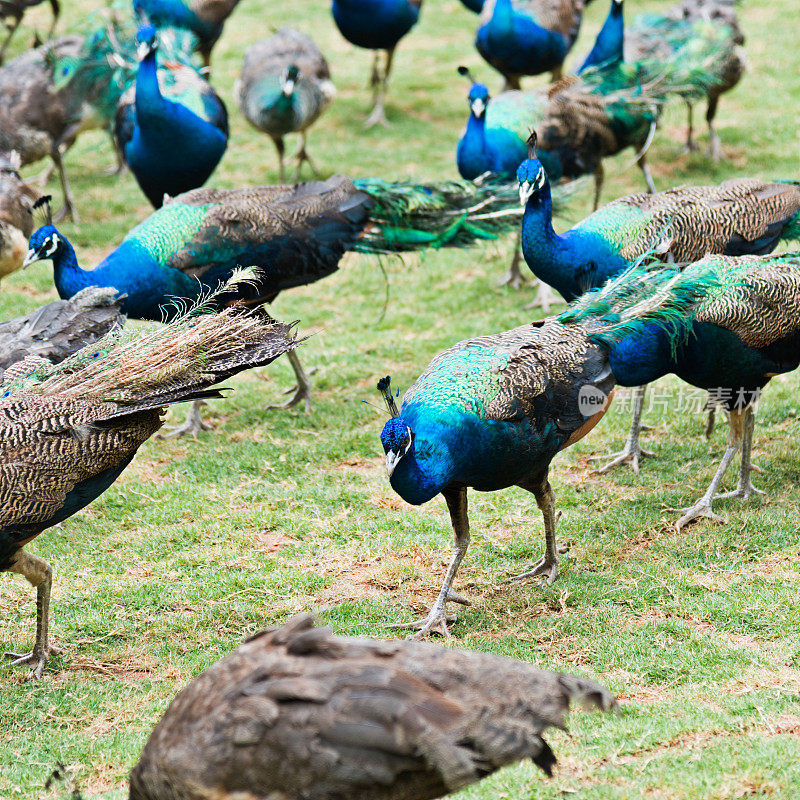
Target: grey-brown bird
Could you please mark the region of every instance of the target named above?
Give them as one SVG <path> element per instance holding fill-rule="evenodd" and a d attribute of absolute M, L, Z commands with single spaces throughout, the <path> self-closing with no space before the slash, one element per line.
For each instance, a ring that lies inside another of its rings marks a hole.
<path fill-rule="evenodd" d="M 547 727 L 564 727 L 571 700 L 608 710 L 616 705 L 608 690 L 586 679 L 541 670 L 527 663 L 483 653 L 443 648 L 427 643 L 335 637 L 327 628 L 316 628 L 308 615 L 291 619 L 286 626 L 261 632 L 198 677 L 178 695 L 152 733 L 130 777 L 130 800 L 206 800 L 210 798 L 292 800 L 419 800 L 440 797 L 472 784 L 502 767 L 529 758 L 549 775 L 557 759 L 543 736 Z"/>
<path fill-rule="evenodd" d="M 22 547 L 44 530 L 70 517 L 105 491 L 130 462 L 140 446 L 161 427 L 166 405 L 222 395 L 212 386 L 245 369 L 267 364 L 297 345 L 290 326 L 276 322 L 264 313 L 230 308 L 218 314 L 192 312 L 151 333 L 105 339 L 56 366 L 39 368 L 32 376 L 4 384 L 0 405 L 0 570 L 21 573 L 37 590 L 37 632 L 32 652 L 14 656 L 16 664 L 29 663 L 40 678 L 48 658 L 48 623 L 52 569 L 44 559 L 26 552 Z"/>
<path fill-rule="evenodd" d="M 0 152 L 0 279 L 20 268 L 27 251 L 27 241 L 33 230 L 32 205 L 39 198 L 40 193 L 23 181 L 19 173 L 21 158 L 15 150 L 10 152 Z"/>

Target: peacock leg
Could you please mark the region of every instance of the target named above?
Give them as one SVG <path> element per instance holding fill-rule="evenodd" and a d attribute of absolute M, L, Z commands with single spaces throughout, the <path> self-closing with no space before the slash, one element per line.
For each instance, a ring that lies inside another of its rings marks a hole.
<path fill-rule="evenodd" d="M 301 145 L 295 157 L 297 162 L 295 176 L 294 178 L 295 182 L 299 179 L 303 162 L 307 162 L 315 176 L 319 176 L 320 174 L 306 150 L 306 131 L 301 131 L 300 135 Z"/>
<path fill-rule="evenodd" d="M 707 409 L 708 407 L 708 416 L 704 434 L 706 439 L 710 439 L 714 431 L 716 418 L 716 400 L 710 392 L 706 404 Z"/>
<path fill-rule="evenodd" d="M 48 34 L 48 40 L 52 40 L 60 13 L 60 5 L 58 0 L 50 0 L 50 3 L 53 16 L 52 22 Z"/>
<path fill-rule="evenodd" d="M 105 174 L 110 175 L 119 175 L 123 173 L 127 166 L 123 153 L 117 142 L 116 137 L 112 134 L 110 138 L 116 157 L 116 164 L 114 167 L 110 167 L 105 170 Z"/>
<path fill-rule="evenodd" d="M 754 430 L 755 417 L 753 407 L 749 405 L 745 420 L 742 442 L 740 473 L 737 488 L 732 491 L 718 495 L 719 498 L 737 498 L 745 500 L 756 494 L 767 494 L 762 490 L 755 488 L 751 481 L 751 473 L 754 468 L 751 462 L 752 450 L 752 442 Z"/>
<path fill-rule="evenodd" d="M 55 219 L 57 221 L 68 215 L 75 224 L 79 222 L 78 216 L 64 167 L 61 151 L 59 146 L 54 146 L 51 152 L 51 157 L 58 171 L 64 199 L 64 204 L 61 210 L 56 214 Z"/>
<path fill-rule="evenodd" d="M 722 158 L 722 150 L 720 138 L 715 129 L 713 123 L 716 113 L 718 101 L 717 96 L 709 99 L 706 116 L 710 137 L 710 154 L 714 163 L 719 162 Z"/>
<path fill-rule="evenodd" d="M 5 656 L 14 660 L 11 665 L 31 664 L 35 680 L 40 679 L 49 656 L 50 650 L 48 643 L 49 611 L 52 580 L 52 568 L 45 560 L 19 549 L 7 570 L 23 575 L 37 590 L 37 613 L 36 636 L 32 651 L 24 655 L 6 652 Z"/>
<path fill-rule="evenodd" d="M 693 103 L 686 101 L 687 109 L 687 138 L 685 148 L 685 152 L 692 152 L 697 149 L 697 145 L 693 137 Z"/>
<path fill-rule="evenodd" d="M 642 430 L 641 418 L 647 386 L 643 385 L 635 388 L 634 405 L 630 430 L 625 445 L 620 452 L 611 454 L 611 460 L 594 472 L 598 474 L 604 474 L 614 467 L 624 464 L 629 464 L 634 472 L 638 474 L 640 459 L 654 456 L 653 452 L 644 450 L 639 443 L 639 437 Z M 592 459 L 606 458 L 610 456 L 593 456 Z"/>
<path fill-rule="evenodd" d="M 638 165 L 642 171 L 649 191 L 652 195 L 656 193 L 656 188 L 648 165 L 646 161 L 646 153 L 642 153 L 637 160 Z"/>
<path fill-rule="evenodd" d="M 374 108 L 365 123 L 365 128 L 370 128 L 378 124 L 388 126 L 388 121 L 386 117 L 384 108 L 387 92 L 388 79 L 391 68 L 394 52 L 394 48 L 386 51 L 385 70 L 380 78 L 375 98 Z"/>
<path fill-rule="evenodd" d="M 467 550 L 470 538 L 466 487 L 446 488 L 442 493 L 446 500 L 454 533 L 453 550 L 442 587 L 435 602 L 426 618 L 414 622 L 387 626 L 388 628 L 401 630 L 418 629 L 418 632 L 408 637 L 414 639 L 422 639 L 434 632 L 446 637 L 450 636 L 448 624 L 456 621 L 455 615 L 446 615 L 446 603 L 450 601 L 466 605 L 470 604 L 467 599 L 453 592 L 451 587 L 459 566 Z"/>
<path fill-rule="evenodd" d="M 202 420 L 201 409 L 206 403 L 202 400 L 195 400 L 192 404 L 184 422 L 180 424 L 167 429 L 163 432 L 158 434 L 156 438 L 165 439 L 178 438 L 184 435 L 190 435 L 194 438 L 197 438 L 198 433 L 205 430 L 211 430 L 212 426 Z"/>
<path fill-rule="evenodd" d="M 517 484 L 534 494 L 537 504 L 543 515 L 545 539 L 545 555 L 527 571 L 509 577 L 508 580 L 515 580 L 542 575 L 546 577 L 548 585 L 552 584 L 558 576 L 558 554 L 568 552 L 569 546 L 557 547 L 555 531 L 558 518 L 555 511 L 555 496 L 547 477 L 547 470 Z"/>
<path fill-rule="evenodd" d="M 295 350 L 291 350 L 286 354 L 294 370 L 297 382 L 293 395 L 288 401 L 282 404 L 275 404 L 266 406 L 265 410 L 284 409 L 292 407 L 302 400 L 304 403 L 305 412 L 310 410 L 311 387 L 309 379 L 299 360 Z"/>
<path fill-rule="evenodd" d="M 593 212 L 598 209 L 604 178 L 604 168 L 601 160 L 599 161 L 594 171 L 595 187 L 595 191 L 593 207 Z"/>
<path fill-rule="evenodd" d="M 563 64 L 561 64 L 552 70 L 551 77 L 551 83 L 556 83 L 561 80 L 562 80 L 563 76 Z"/>
<path fill-rule="evenodd" d="M 725 519 L 713 511 L 712 507 L 713 501 L 717 496 L 717 489 L 742 442 L 747 413 L 753 413 L 750 406 L 743 410 L 734 409 L 729 412 L 729 436 L 725 452 L 717 470 L 705 494 L 693 506 L 683 509 L 670 509 L 668 510 L 682 512 L 682 516 L 675 522 L 675 527 L 679 531 L 689 523 L 702 517 L 707 517 L 716 522 L 724 523 Z"/>
<path fill-rule="evenodd" d="M 278 136 L 279 137 L 272 137 L 278 153 L 279 163 L 279 179 L 281 184 L 286 184 L 286 176 L 284 159 L 285 147 L 282 137 Z"/>
<path fill-rule="evenodd" d="M 518 289 L 526 282 L 519 268 L 522 256 L 521 251 L 521 243 L 522 229 L 520 225 L 515 241 L 514 248 L 514 254 L 508 272 L 502 281 L 497 285 L 503 286 L 507 285 L 514 289 Z"/>

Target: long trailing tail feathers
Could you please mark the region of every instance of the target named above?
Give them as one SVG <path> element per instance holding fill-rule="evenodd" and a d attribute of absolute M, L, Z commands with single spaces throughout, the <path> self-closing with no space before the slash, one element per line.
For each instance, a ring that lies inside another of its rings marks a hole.
<path fill-rule="evenodd" d="M 279 323 L 262 310 L 249 310 L 233 306 L 219 313 L 211 313 L 213 295 L 205 305 L 195 306 L 171 323 L 146 333 L 127 331 L 114 332 L 56 366 L 45 366 L 10 387 L 10 391 L 22 389 L 44 395 L 105 401 L 119 405 L 118 416 L 194 399 L 220 396 L 219 390 L 210 388 L 243 370 L 265 365 L 298 346 L 302 340 L 292 332 L 297 323 Z"/>
<path fill-rule="evenodd" d="M 355 185 L 374 199 L 375 204 L 370 214 L 370 222 L 355 247 L 357 251 L 367 253 L 392 253 L 444 247 L 468 247 L 479 241 L 493 240 L 518 229 L 523 211 L 519 204 L 518 186 L 514 183 L 447 181 L 424 183 L 383 181 L 379 179 L 357 179 Z M 558 187 L 554 192 L 555 212 L 563 208 L 572 192 L 570 187 Z"/>

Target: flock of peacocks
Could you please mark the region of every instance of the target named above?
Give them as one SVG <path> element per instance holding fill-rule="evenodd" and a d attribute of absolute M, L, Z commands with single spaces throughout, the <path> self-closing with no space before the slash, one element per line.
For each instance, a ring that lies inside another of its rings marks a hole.
<path fill-rule="evenodd" d="M 573 75 L 563 69 L 590 0 L 462 0 L 475 13 L 475 48 L 504 81 L 498 93 L 454 63 L 453 86 L 468 78 L 466 128 L 452 143 L 461 180 L 414 181 L 320 175 L 308 152 L 307 135 L 337 96 L 327 58 L 307 33 L 285 27 L 246 48 L 234 95 L 243 117 L 275 142 L 281 184 L 214 188 L 216 170 L 232 142 L 227 105 L 215 88 L 211 52 L 238 0 L 135 0 L 119 4 L 79 32 L 55 38 L 60 4 L 52 0 L 53 26 L 46 41 L 0 67 L 0 278 L 40 260 L 50 262 L 59 300 L 0 325 L 0 570 L 22 574 L 38 592 L 33 650 L 13 657 L 41 679 L 47 664 L 52 571 L 46 560 L 23 549 L 38 534 L 75 514 L 109 488 L 162 423 L 168 405 L 193 403 L 187 422 L 170 435 L 207 430 L 199 411 L 228 377 L 287 355 L 298 385 L 284 407 L 311 402 L 312 385 L 296 354 L 304 339 L 263 310 L 282 292 L 334 274 L 348 250 L 374 256 L 443 247 L 462 248 L 516 234 L 515 254 L 507 281 L 518 284 L 523 259 L 542 286 L 538 303 L 548 309 L 555 291 L 570 305 L 555 316 L 459 342 L 435 357 L 399 402 L 389 375 L 377 382 L 391 415 L 380 436 L 391 486 L 407 502 L 420 506 L 442 493 L 450 514 L 455 544 L 439 595 L 424 620 L 399 626 L 449 636 L 448 602 L 467 602 L 452 586 L 470 541 L 467 489 L 490 492 L 516 485 L 532 493 L 544 519 L 544 556 L 513 579 L 558 577 L 557 507 L 548 473 L 554 456 L 590 433 L 612 403 L 615 387 L 636 387 L 632 427 L 624 448 L 600 472 L 625 462 L 638 472 L 644 386 L 669 373 L 702 390 L 729 415 L 729 443 L 707 492 L 675 522 L 679 528 L 703 516 L 722 521 L 712 508 L 717 496 L 746 498 L 758 491 L 750 481 L 755 402 L 770 379 L 800 365 L 800 253 L 771 254 L 780 244 L 800 238 L 800 182 L 742 176 L 720 184 L 656 190 L 646 158 L 667 104 L 676 99 L 689 109 L 687 148 L 695 148 L 692 109 L 705 99 L 713 160 L 722 155 L 713 122 L 720 97 L 743 77 L 745 63 L 734 0 L 683 0 L 663 14 L 642 14 L 626 29 L 623 0 L 613 0 L 594 44 Z M 401 640 L 340 639 L 301 616 L 255 636 L 195 680 L 172 703 L 131 774 L 130 798 L 157 800 L 209 797 L 356 798 L 431 798 L 450 793 L 526 756 L 549 774 L 556 759 L 541 733 L 563 723 L 572 698 L 609 710 L 615 702 L 601 686 L 506 659 Z M 60 179 L 63 215 L 79 218 L 63 157 L 82 132 L 105 129 L 113 142 L 118 171 L 128 168 L 153 208 L 94 268 L 83 267 L 35 180 L 20 177 L 22 167 L 49 158 Z M 365 125 L 387 124 L 385 109 L 394 51 L 419 20 L 423 0 L 331 0 L 332 22 L 353 46 L 373 50 L 373 108 Z M 631 148 L 649 189 L 599 207 L 606 158 Z M 583 175 L 595 178 L 594 213 L 560 234 L 552 223 L 566 183 Z M 0 47 L 0 64 L 31 0 L 0 0 L 8 35 Z M 286 184 L 286 136 L 299 134 L 294 181 L 306 162 L 319 180 Z M 735 491 L 719 495 L 721 479 L 739 450 L 742 462 Z M 150 330 L 125 328 L 127 318 L 161 323 Z M 528 78 L 544 73 L 553 81 L 535 88 Z"/>

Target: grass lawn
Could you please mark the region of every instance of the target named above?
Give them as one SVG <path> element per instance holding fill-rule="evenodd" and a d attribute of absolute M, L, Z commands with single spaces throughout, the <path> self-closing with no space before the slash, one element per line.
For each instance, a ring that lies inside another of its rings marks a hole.
<path fill-rule="evenodd" d="M 443 499 L 415 509 L 395 496 L 385 476 L 379 434 L 385 415 L 360 401 L 379 403 L 375 380 L 386 373 L 404 390 L 437 352 L 462 338 L 511 328 L 531 318 L 522 308 L 534 292 L 496 288 L 512 252 L 510 240 L 469 250 L 385 260 L 349 255 L 333 278 L 281 295 L 272 312 L 314 334 L 299 353 L 306 367 L 316 367 L 312 411 L 263 412 L 292 381 L 286 360 L 228 382 L 236 390 L 208 411 L 216 429 L 194 440 L 148 441 L 119 481 L 88 509 L 38 537 L 29 549 L 53 563 L 52 639 L 62 648 L 38 684 L 23 669 L 0 670 L 0 798 L 66 798 L 64 787 L 42 786 L 57 762 L 66 764 L 87 800 L 127 797 L 126 776 L 155 721 L 180 686 L 257 630 L 301 610 L 314 610 L 338 632 L 382 636 L 385 624 L 416 617 L 435 597 L 449 552 L 452 533 Z M 643 438 L 659 455 L 636 476 L 627 471 L 594 477 L 590 457 L 621 446 L 629 419 L 618 406 L 590 436 L 555 460 L 550 476 L 563 514 L 558 534 L 573 545 L 556 583 L 502 581 L 537 558 L 543 546 L 541 517 L 531 496 L 519 490 L 470 495 L 473 539 L 455 586 L 474 600 L 453 631 L 452 645 L 486 650 L 603 680 L 622 698 L 619 718 L 577 713 L 568 732 L 552 735 L 561 767 L 551 782 L 529 765 L 510 768 L 457 796 L 464 798 L 685 798 L 800 797 L 800 522 L 796 439 L 800 433 L 800 375 L 773 379 L 758 411 L 754 453 L 766 497 L 719 503 L 728 525 L 697 524 L 677 535 L 669 507 L 689 505 L 704 491 L 725 446 L 725 424 L 706 442 L 701 413 L 680 410 L 681 383 L 671 378 L 657 384 L 662 405 L 645 414 L 656 427 Z M 464 62 L 496 88 L 500 83 L 471 46 L 476 20 L 457 0 L 427 0 L 420 24 L 399 47 L 390 89 L 389 128 L 363 131 L 371 55 L 342 41 L 322 0 L 241 1 L 215 51 L 214 79 L 231 115 L 231 145 L 210 184 L 225 187 L 278 181 L 272 141 L 249 127 L 236 108 L 232 89 L 246 45 L 289 22 L 312 34 L 330 59 L 340 97 L 309 135 L 309 151 L 323 170 L 355 176 L 454 178 L 454 147 L 467 115 L 466 84 L 454 68 Z M 774 0 L 741 8 L 750 68 L 741 85 L 721 101 L 717 120 L 727 160 L 715 166 L 707 159 L 704 129 L 699 154 L 682 154 L 683 107 L 669 108 L 649 155 L 658 189 L 747 175 L 798 178 L 797 103 L 800 97 L 795 0 Z M 114 158 L 106 137 L 96 132 L 82 137 L 66 159 L 82 222 L 63 226 L 85 265 L 95 264 L 150 209 L 131 177 L 103 174 Z M 28 648 L 34 631 L 35 593 L 18 575 L 0 576 L 0 650 Z M 1 284 L 0 319 L 56 298 L 50 263 L 41 263 Z M 603 201 L 644 188 L 630 150 L 608 163 Z M 608 8 L 598 0 L 590 8 L 569 66 L 586 54 Z M 60 31 L 70 30 L 97 5 L 97 0 L 65 2 Z M 592 190 L 588 182 L 572 200 L 565 226 L 589 213 Z M 629 2 L 628 14 L 669 6 L 664 2 Z M 42 6 L 25 20 L 47 26 L 50 12 Z M 28 26 L 16 38 L 17 52 L 31 39 Z"/>

